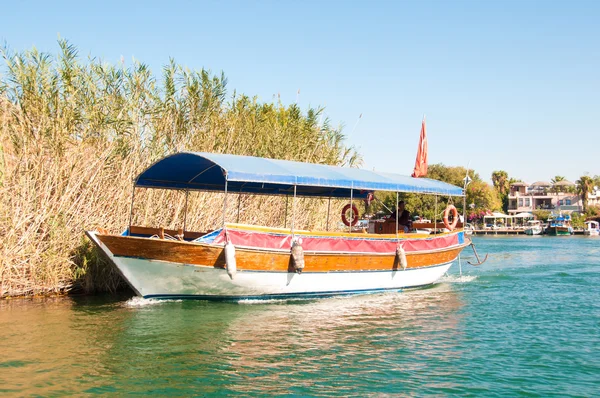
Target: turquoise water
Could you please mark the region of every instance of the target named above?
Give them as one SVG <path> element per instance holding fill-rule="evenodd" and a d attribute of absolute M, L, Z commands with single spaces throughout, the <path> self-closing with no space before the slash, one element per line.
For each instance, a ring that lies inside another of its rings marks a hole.
<path fill-rule="evenodd" d="M 436 287 L 414 291 L 301 301 L 222 303 L 168 301 L 164 302 L 114 296 L 0 301 L 0 394 L 24 396 L 156 394 L 161 395 L 282 395 L 362 396 L 366 395 L 577 396 L 596 396 L 600 391 L 600 237 L 475 237 L 479 253 L 490 252 L 490 259 L 478 269 L 463 263 L 463 277 L 459 277 L 457 265 Z M 470 249 L 464 252 L 463 260 L 473 258 Z"/>

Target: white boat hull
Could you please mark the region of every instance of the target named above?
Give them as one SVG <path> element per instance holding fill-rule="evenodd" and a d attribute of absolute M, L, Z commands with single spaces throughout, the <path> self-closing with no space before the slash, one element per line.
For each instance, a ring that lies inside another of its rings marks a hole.
<path fill-rule="evenodd" d="M 451 263 L 423 268 L 391 271 L 375 271 L 315 273 L 305 272 L 300 274 L 289 272 L 238 271 L 232 279 L 224 269 L 150 260 L 120 257 L 114 257 L 113 261 L 139 295 L 148 298 L 229 298 L 264 298 L 310 296 L 322 296 L 384 290 L 398 290 L 429 285 L 440 279 L 449 268 Z"/>
<path fill-rule="evenodd" d="M 596 230 L 585 230 L 584 233 L 584 235 L 592 236 L 596 236 L 600 235 L 600 231 Z"/>
<path fill-rule="evenodd" d="M 526 235 L 540 235 L 542 232 L 542 228 L 527 228 L 529 229 L 525 229 L 524 231 Z"/>
<path fill-rule="evenodd" d="M 304 272 L 300 274 L 294 272 L 238 271 L 232 279 L 226 269 L 156 260 L 117 256 L 113 255 L 104 244 L 93 235 L 90 235 L 118 269 L 135 292 L 145 298 L 186 298 L 226 300 L 231 299 L 258 299 L 308 297 L 315 297 L 405 289 L 431 285 L 440 279 L 450 268 L 452 261 L 426 267 L 401 269 L 386 271 Z"/>

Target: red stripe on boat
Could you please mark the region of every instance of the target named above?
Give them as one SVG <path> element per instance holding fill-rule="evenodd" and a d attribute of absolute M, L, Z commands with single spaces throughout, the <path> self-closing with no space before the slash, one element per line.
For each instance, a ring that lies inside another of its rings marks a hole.
<path fill-rule="evenodd" d="M 299 235 L 295 236 L 301 239 L 301 245 L 305 251 L 336 252 L 386 253 L 394 253 L 399 241 L 406 252 L 425 251 L 445 248 L 459 244 L 458 234 L 452 234 L 433 238 L 419 239 L 402 238 L 398 241 L 394 238 L 389 239 L 349 237 L 313 236 Z M 227 237 L 236 246 L 265 249 L 279 249 L 290 250 L 293 236 L 278 234 L 231 229 L 227 229 Z M 225 244 L 226 240 L 224 230 L 215 239 L 212 244 Z"/>

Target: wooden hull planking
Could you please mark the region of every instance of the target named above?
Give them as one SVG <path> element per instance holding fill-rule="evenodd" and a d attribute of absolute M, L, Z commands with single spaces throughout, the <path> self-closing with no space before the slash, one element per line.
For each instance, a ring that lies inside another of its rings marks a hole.
<path fill-rule="evenodd" d="M 167 240 L 153 239 L 108 235 L 96 235 L 114 256 L 139 258 L 220 268 L 225 268 L 225 259 L 223 247 L 213 245 Z M 317 253 L 305 252 L 305 270 L 312 272 L 351 271 L 369 271 L 390 270 L 398 267 L 395 254 L 325 253 Z M 286 272 L 293 270 L 289 251 L 259 250 L 252 249 L 236 248 L 236 261 L 238 270 Z M 428 252 L 406 252 L 407 268 L 424 267 L 455 260 L 464 245 Z"/>
<path fill-rule="evenodd" d="M 547 230 L 547 235 L 552 236 L 566 236 L 571 235 L 571 233 L 568 227 L 548 227 Z"/>
<path fill-rule="evenodd" d="M 460 252 L 468 243 L 448 248 L 425 252 L 406 252 L 407 266 L 406 271 L 401 267 L 394 254 L 330 253 L 315 253 L 305 252 L 305 268 L 301 275 L 294 272 L 289 251 L 261 250 L 236 248 L 237 273 L 233 279 L 227 274 L 223 247 L 213 245 L 178 241 L 98 234 L 94 232 L 87 232 L 89 236 L 117 267 L 127 281 L 137 294 L 144 297 L 167 298 L 171 297 L 209 299 L 275 298 L 325 296 L 386 290 L 397 290 L 433 284 L 447 271 Z"/>

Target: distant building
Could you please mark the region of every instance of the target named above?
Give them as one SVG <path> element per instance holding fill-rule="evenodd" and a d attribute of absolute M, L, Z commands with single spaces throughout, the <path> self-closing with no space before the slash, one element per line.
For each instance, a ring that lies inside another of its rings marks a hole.
<path fill-rule="evenodd" d="M 530 212 L 541 209 L 557 212 L 570 213 L 574 211 L 582 212 L 583 208 L 583 204 L 580 196 L 575 193 L 575 184 L 565 180 L 552 184 L 541 180 L 530 185 L 522 182 L 518 182 L 511 184 L 508 199 L 508 214 L 515 214 L 523 212 Z M 588 205 L 593 206 L 600 204 L 600 191 L 595 187 L 594 191 L 588 195 Z"/>

